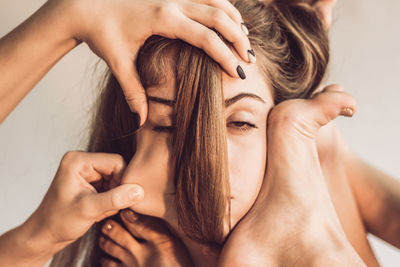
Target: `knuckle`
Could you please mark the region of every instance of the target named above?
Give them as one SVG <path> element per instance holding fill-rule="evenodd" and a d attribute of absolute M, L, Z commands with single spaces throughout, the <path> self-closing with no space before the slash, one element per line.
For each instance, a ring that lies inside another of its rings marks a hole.
<path fill-rule="evenodd" d="M 109 239 L 107 239 L 103 242 L 102 246 L 104 251 L 114 256 L 116 256 L 117 250 L 116 244 L 115 246 Z"/>
<path fill-rule="evenodd" d="M 227 12 L 232 18 L 234 20 L 239 23 L 242 22 L 242 17 L 240 13 L 237 9 L 230 1 L 226 0 L 208 0 L 206 4 L 208 5 L 215 6 L 220 5 L 221 7 L 222 3 L 220 2 L 225 2 L 223 6 L 224 6 Z"/>
<path fill-rule="evenodd" d="M 179 9 L 177 4 L 169 2 L 165 3 L 164 3 L 155 7 L 154 12 L 156 18 L 168 19 L 172 15 L 176 13 Z"/>
<path fill-rule="evenodd" d="M 67 151 L 69 152 L 65 153 L 61 161 L 60 166 L 60 167 L 64 169 L 68 169 L 79 164 L 81 161 L 82 153 L 84 152 L 74 151 Z"/>
<path fill-rule="evenodd" d="M 129 248 L 131 250 L 133 250 L 133 248 L 130 244 L 131 242 L 132 241 L 128 239 L 128 235 L 122 234 L 122 230 L 123 231 L 127 232 L 125 231 L 127 230 L 121 229 L 119 235 L 119 242 L 120 244 L 118 245 L 124 246 L 122 247 Z M 130 234 L 128 233 L 127 233 L 125 234 Z"/>
<path fill-rule="evenodd" d="M 219 38 L 217 34 L 214 31 L 210 30 L 205 30 L 203 34 L 203 41 L 204 41 L 202 46 L 201 48 L 203 49 L 207 47 L 205 46 L 210 46 L 210 45 L 214 46 L 216 42 L 217 42 Z"/>
<path fill-rule="evenodd" d="M 84 198 L 80 198 L 77 203 L 77 209 L 79 213 L 79 216 L 84 219 L 88 219 L 92 218 L 93 212 L 93 208 L 92 204 L 88 199 L 83 197 Z"/>
<path fill-rule="evenodd" d="M 234 20 L 235 20 L 240 23 L 241 22 L 243 21 L 241 13 L 233 6 L 232 7 L 232 14 L 234 18 Z"/>
<path fill-rule="evenodd" d="M 120 194 L 112 194 L 110 198 L 110 203 L 111 207 L 117 208 L 121 207 L 124 202 L 124 196 Z"/>
<path fill-rule="evenodd" d="M 226 17 L 227 17 L 226 13 L 220 9 L 215 9 L 212 13 L 213 23 L 216 28 L 223 25 L 226 21 Z"/>
<path fill-rule="evenodd" d="M 115 166 L 116 170 L 120 170 L 124 168 L 125 166 L 125 162 L 123 157 L 119 154 L 113 154 L 113 155 L 115 162 Z"/>
<path fill-rule="evenodd" d="M 142 105 L 147 104 L 147 101 L 145 93 L 138 90 L 124 90 L 124 92 L 125 100 L 129 103 L 141 104 Z"/>
<path fill-rule="evenodd" d="M 288 107 L 291 105 L 286 105 L 285 107 L 281 106 L 281 107 L 278 106 L 272 110 L 269 116 L 268 120 L 270 125 L 276 127 L 284 127 L 282 128 L 291 127 L 299 123 L 302 121 L 302 116 L 300 112 L 295 112 L 295 109 L 291 108 Z"/>

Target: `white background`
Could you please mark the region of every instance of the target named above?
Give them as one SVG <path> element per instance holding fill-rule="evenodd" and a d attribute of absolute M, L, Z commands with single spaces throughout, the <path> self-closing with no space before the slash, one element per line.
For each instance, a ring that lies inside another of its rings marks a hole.
<path fill-rule="evenodd" d="M 85 45 L 81 45 L 63 58 L 21 103 L 0 127 L 0 234 L 24 221 L 35 209 L 44 195 L 53 177 L 62 156 L 66 151 L 74 149 L 84 149 L 84 142 L 96 80 L 93 75 L 96 58 Z M 350 147 L 368 161 L 392 175 L 400 178 L 400 157 L 398 152 L 400 148 L 400 87 L 399 83 L 400 65 L 400 15 L 400 0 L 338 0 L 331 34 L 332 54 L 329 81 L 340 83 L 357 98 L 359 106 L 356 116 L 352 119 L 339 119 L 338 123 Z M 28 1 L 0 0 L 0 36 L 4 35 L 24 20 L 45 2 L 37 0 Z M 375 238 L 369 237 L 380 262 L 384 266 L 400 266 L 400 251 Z"/>

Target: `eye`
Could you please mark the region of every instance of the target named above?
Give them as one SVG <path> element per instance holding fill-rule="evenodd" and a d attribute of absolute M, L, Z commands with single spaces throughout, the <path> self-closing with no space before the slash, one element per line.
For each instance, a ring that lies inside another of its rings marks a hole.
<path fill-rule="evenodd" d="M 174 126 L 154 126 L 153 129 L 153 131 L 165 133 L 172 133 L 174 129 Z"/>
<path fill-rule="evenodd" d="M 228 127 L 232 128 L 236 130 L 238 130 L 242 132 L 248 131 L 254 129 L 254 128 L 258 128 L 257 126 L 251 123 L 243 121 L 233 121 L 228 123 Z"/>

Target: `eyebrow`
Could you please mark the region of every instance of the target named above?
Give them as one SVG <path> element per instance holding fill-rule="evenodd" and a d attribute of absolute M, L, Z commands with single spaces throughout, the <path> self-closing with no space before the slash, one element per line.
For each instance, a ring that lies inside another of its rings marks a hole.
<path fill-rule="evenodd" d="M 248 98 L 256 100 L 265 104 L 265 102 L 262 98 L 257 95 L 250 93 L 239 93 L 239 94 L 231 98 L 226 99 L 225 102 L 225 106 L 226 108 L 230 106 L 236 102 L 244 98 Z"/>
<path fill-rule="evenodd" d="M 239 94 L 233 97 L 229 98 L 225 100 L 225 106 L 226 108 L 230 106 L 240 100 L 244 98 L 248 98 L 253 99 L 265 104 L 266 103 L 262 98 L 257 95 L 250 93 L 239 93 Z M 149 101 L 158 103 L 173 107 L 175 106 L 176 100 L 171 100 L 157 97 L 153 96 L 148 96 L 148 99 Z"/>

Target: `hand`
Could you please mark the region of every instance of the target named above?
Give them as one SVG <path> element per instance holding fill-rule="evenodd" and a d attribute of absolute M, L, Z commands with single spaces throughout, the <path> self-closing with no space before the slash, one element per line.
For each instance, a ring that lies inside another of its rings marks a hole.
<path fill-rule="evenodd" d="M 335 7 L 337 0 L 304 0 L 305 3 L 308 3 L 312 5 L 319 13 L 326 29 L 330 29 L 332 22 L 332 12 L 334 7 Z M 264 3 L 268 4 L 274 1 L 281 2 L 289 2 L 292 0 L 259 0 Z"/>
<path fill-rule="evenodd" d="M 325 26 L 328 30 L 331 27 L 332 23 L 332 16 L 333 8 L 335 7 L 337 0 L 316 0 L 313 6 L 319 11 L 323 20 Z"/>
<path fill-rule="evenodd" d="M 272 266 L 276 265 L 291 266 L 331 266 L 340 265 L 363 266 L 362 261 L 348 242 L 338 219 L 323 176 L 319 162 L 316 144 L 316 137 L 319 129 L 328 123 L 339 115 L 352 116 L 356 108 L 355 100 L 336 86 L 331 86 L 309 100 L 299 99 L 285 101 L 273 108 L 268 119 L 268 143 L 267 170 L 261 190 L 254 206 L 234 230 L 224 246 L 220 259 L 221 266 Z"/>
<path fill-rule="evenodd" d="M 182 242 L 177 238 L 173 234 L 167 227 L 164 222 L 159 219 L 152 217 L 135 214 L 130 210 L 125 210 L 119 214 L 126 228 L 113 220 L 109 219 L 103 224 L 102 233 L 105 235 L 99 239 L 99 244 L 103 251 L 109 255 L 121 261 L 123 266 L 128 266 L 133 267 L 137 266 L 158 267 L 165 267 L 192 266 L 190 258 Z M 116 262 L 110 259 L 103 258 L 101 261 L 103 267 L 119 266 Z"/>
<path fill-rule="evenodd" d="M 233 44 L 238 53 L 245 61 L 249 61 L 248 50 L 252 48 L 243 28 L 241 15 L 228 0 L 217 0 L 213 1 L 203 0 L 123 0 L 116 1 L 106 0 L 50 0 L 50 2 L 70 11 L 72 24 L 71 29 L 72 33 L 76 39 L 86 42 L 95 53 L 106 61 L 122 87 L 131 110 L 139 113 L 142 126 L 147 116 L 147 109 L 145 92 L 142 86 L 134 63 L 139 49 L 150 35 L 160 35 L 172 39 L 181 39 L 193 45 L 202 49 L 223 67 L 232 77 L 239 77 L 237 70 L 238 62 L 232 52 L 212 29 L 214 28 Z"/>
<path fill-rule="evenodd" d="M 68 152 L 63 158 L 55 177 L 48 191 L 39 207 L 24 224 L 25 229 L 29 229 L 33 239 L 41 239 L 46 238 L 46 244 L 50 247 L 60 249 L 71 243 L 83 235 L 94 223 L 114 214 L 120 210 L 128 207 L 138 202 L 144 197 L 142 188 L 137 185 L 122 185 L 103 193 L 98 193 L 91 183 L 102 181 L 120 180 L 125 167 L 125 163 L 121 156 L 116 154 L 73 152 Z"/>

